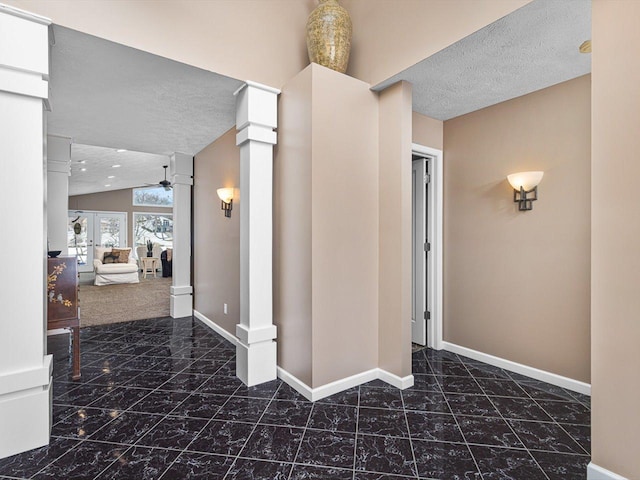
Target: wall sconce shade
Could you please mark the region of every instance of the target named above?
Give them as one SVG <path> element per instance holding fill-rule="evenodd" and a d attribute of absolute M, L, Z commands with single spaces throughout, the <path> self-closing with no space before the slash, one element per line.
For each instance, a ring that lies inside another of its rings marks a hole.
<path fill-rule="evenodd" d="M 529 171 L 527 172 L 520 172 L 508 175 L 507 178 L 509 182 L 514 189 L 514 202 L 517 202 L 520 211 L 532 210 L 532 202 L 537 200 L 537 187 L 545 173 L 542 171 Z"/>
<path fill-rule="evenodd" d="M 233 194 L 234 188 L 221 188 L 217 189 L 217 193 L 221 201 L 221 208 L 224 212 L 225 217 L 230 218 L 232 209 L 233 198 Z"/>

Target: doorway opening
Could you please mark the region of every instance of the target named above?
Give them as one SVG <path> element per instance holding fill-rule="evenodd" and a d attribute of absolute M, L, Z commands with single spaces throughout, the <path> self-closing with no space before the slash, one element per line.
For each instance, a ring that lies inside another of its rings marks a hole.
<path fill-rule="evenodd" d="M 419 145 L 413 143 L 412 148 L 412 308 L 411 323 L 412 343 L 438 350 L 442 348 L 442 237 L 442 210 L 443 178 L 442 151 Z"/>

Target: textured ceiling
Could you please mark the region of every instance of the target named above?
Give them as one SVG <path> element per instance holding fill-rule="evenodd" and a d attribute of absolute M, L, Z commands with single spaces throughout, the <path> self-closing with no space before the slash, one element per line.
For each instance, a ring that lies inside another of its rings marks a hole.
<path fill-rule="evenodd" d="M 73 143 L 71 150 L 71 177 L 69 187 L 69 195 L 76 195 L 141 186 L 152 183 L 157 183 L 164 178 L 163 165 L 169 165 L 169 156 L 129 151 L 118 153 L 115 149 Z M 113 165 L 121 165 L 114 169 Z"/>
<path fill-rule="evenodd" d="M 591 71 L 590 55 L 580 54 L 578 48 L 583 41 L 591 38 L 591 0 L 536 0 L 375 86 L 376 92 L 403 79 L 413 84 L 413 111 L 441 120 L 446 120 L 581 76 Z M 430 35 L 427 21 L 424 34 Z"/>
<path fill-rule="evenodd" d="M 232 94 L 243 82 L 62 27 L 54 26 L 55 45 L 51 48 L 50 102 L 52 110 L 48 115 L 48 133 L 72 138 L 75 151 L 82 151 L 84 155 L 102 152 L 85 148 L 89 146 L 109 147 L 96 159 L 91 175 L 87 169 L 86 180 L 78 176 L 74 167 L 70 181 L 70 192 L 108 190 L 103 179 L 110 174 L 109 152 L 118 149 L 167 155 L 176 152 L 195 154 L 220 136 L 235 124 L 235 99 Z M 141 169 L 135 162 L 152 159 L 141 154 L 130 152 L 119 158 L 130 156 L 130 162 L 122 162 L 121 175 L 126 176 L 129 167 Z M 162 162 L 157 159 L 151 163 L 159 166 L 153 176 L 155 182 L 162 176 Z M 91 178 L 97 181 L 89 187 Z M 102 164 L 108 166 L 100 170 Z"/>

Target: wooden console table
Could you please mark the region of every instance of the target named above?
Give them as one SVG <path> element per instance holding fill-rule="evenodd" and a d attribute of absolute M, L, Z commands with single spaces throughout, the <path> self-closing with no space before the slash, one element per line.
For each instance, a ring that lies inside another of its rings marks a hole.
<path fill-rule="evenodd" d="M 74 255 L 66 257 L 48 258 L 47 297 L 48 302 L 47 325 L 48 330 L 63 328 L 70 328 L 72 339 L 72 356 L 73 368 L 72 379 L 77 381 L 80 377 L 80 351 L 78 289 L 77 259 Z"/>

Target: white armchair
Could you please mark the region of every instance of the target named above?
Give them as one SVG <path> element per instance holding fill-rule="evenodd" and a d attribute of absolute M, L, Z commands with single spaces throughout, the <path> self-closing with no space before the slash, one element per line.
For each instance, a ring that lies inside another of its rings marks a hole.
<path fill-rule="evenodd" d="M 130 248 L 124 248 L 120 250 L 129 250 L 129 257 L 127 263 L 104 263 L 104 255 L 111 252 L 112 248 L 99 247 L 95 247 L 95 251 L 93 264 L 95 273 L 95 278 L 94 285 L 124 284 L 129 283 L 139 283 L 138 269 L 137 262 Z"/>

